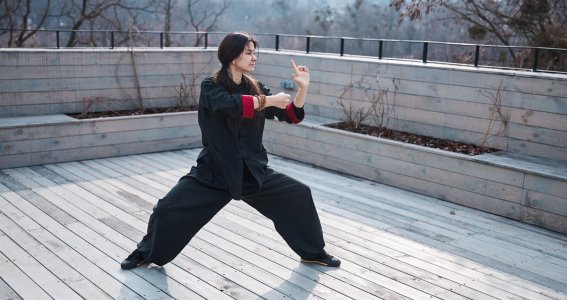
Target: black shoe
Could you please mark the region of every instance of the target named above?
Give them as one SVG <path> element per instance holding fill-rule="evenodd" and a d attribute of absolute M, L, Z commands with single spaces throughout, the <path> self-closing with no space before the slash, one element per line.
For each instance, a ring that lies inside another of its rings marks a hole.
<path fill-rule="evenodd" d="M 328 254 L 324 249 L 320 258 L 312 259 L 306 259 L 302 258 L 300 262 L 307 263 L 314 263 L 329 267 L 339 267 L 341 263 L 341 261 L 337 258 L 333 257 L 333 256 Z"/>
<path fill-rule="evenodd" d="M 136 248 L 121 264 L 121 269 L 126 270 L 130 270 L 135 268 L 139 266 L 145 262 L 145 260 Z"/>

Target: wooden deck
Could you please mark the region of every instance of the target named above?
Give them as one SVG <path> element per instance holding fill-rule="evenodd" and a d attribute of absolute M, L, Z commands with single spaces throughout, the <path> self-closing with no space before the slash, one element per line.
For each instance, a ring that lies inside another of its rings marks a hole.
<path fill-rule="evenodd" d="M 162 268 L 153 266 L 123 272 L 118 265 L 131 251 L 144 233 L 153 206 L 194 163 L 199 149 L 195 149 L 11 169 L 0 169 L 0 299 L 160 299 L 164 298 L 191 299 L 284 299 L 370 299 L 374 298 L 395 299 L 567 299 L 567 236 L 421 195 L 315 168 L 278 157 L 270 157 L 272 167 L 307 183 L 312 189 L 323 227 L 328 251 L 342 259 L 342 268 L 332 269 L 302 264 L 274 230 L 271 222 L 240 201 L 233 201 L 205 226 L 175 260 Z"/>

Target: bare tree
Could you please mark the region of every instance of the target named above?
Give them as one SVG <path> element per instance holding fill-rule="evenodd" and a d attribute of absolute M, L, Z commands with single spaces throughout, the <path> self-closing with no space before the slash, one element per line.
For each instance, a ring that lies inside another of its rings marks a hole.
<path fill-rule="evenodd" d="M 43 27 L 46 21 L 50 16 L 52 9 L 52 5 L 51 0 L 48 0 L 42 4 L 37 4 L 37 0 L 32 3 L 32 0 L 0 0 L 0 28 L 16 29 L 18 30 L 6 30 L 0 33 L 1 34 L 8 34 L 7 43 L 8 47 L 14 46 L 21 47 L 29 40 L 33 37 L 40 28 Z"/>
<path fill-rule="evenodd" d="M 172 14 L 174 7 L 173 3 L 171 2 L 174 0 L 168 0 L 164 2 L 164 14 L 165 14 L 164 19 L 165 45 L 167 47 L 173 46 L 172 45 L 171 37 L 169 32 L 171 31 L 172 27 Z"/>
<path fill-rule="evenodd" d="M 222 0 L 222 3 L 218 3 L 209 1 L 195 0 L 190 0 L 187 2 L 188 26 L 192 27 L 195 32 L 204 31 L 206 32 L 215 30 L 221 17 L 230 6 L 231 2 L 230 0 Z M 197 46 L 200 45 L 204 37 L 203 35 L 197 35 L 196 41 L 195 41 L 193 46 Z"/>
<path fill-rule="evenodd" d="M 128 0 L 72 0 L 64 3 L 66 3 L 64 14 L 68 20 L 70 20 L 72 30 L 66 45 L 68 47 L 72 47 L 80 43 L 77 36 L 77 30 L 81 29 L 85 23 L 90 23 L 89 29 L 96 29 L 117 27 L 124 28 L 125 26 L 124 21 L 133 24 L 136 22 L 130 18 L 134 17 L 133 11 L 145 11 L 150 12 L 149 8 L 151 4 L 148 2 L 140 4 L 139 2 Z M 122 14 L 130 16 L 126 20 L 121 19 Z M 116 18 L 110 18 L 113 14 Z"/>
<path fill-rule="evenodd" d="M 500 1 L 486 0 L 469 0 L 465 1 L 455 0 L 391 0 L 390 6 L 400 11 L 400 22 L 404 19 L 416 20 L 421 19 L 424 14 L 428 14 L 435 10 L 446 11 L 454 22 L 468 25 L 468 33 L 471 39 L 492 42 L 498 42 L 504 45 L 526 44 L 532 46 L 562 48 L 567 48 L 567 13 L 567 0 L 504 0 Z M 525 52 L 508 48 L 509 56 L 518 64 L 525 63 L 528 56 Z M 557 64 L 561 64 L 558 53 L 552 51 L 543 56 L 543 60 Z M 563 54 L 563 64 L 567 60 Z"/>

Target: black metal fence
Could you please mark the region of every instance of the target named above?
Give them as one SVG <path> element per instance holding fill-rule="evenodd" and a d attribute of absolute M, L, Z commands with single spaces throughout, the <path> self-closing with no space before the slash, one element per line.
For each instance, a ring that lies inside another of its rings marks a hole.
<path fill-rule="evenodd" d="M 256 35 L 259 40 L 260 45 L 268 49 L 328 54 L 373 57 L 384 59 L 418 60 L 423 62 L 450 63 L 483 67 L 522 69 L 537 72 L 548 72 L 567 73 L 567 49 L 542 47 L 493 45 L 415 40 L 379 39 L 325 36 L 260 33 Z M 35 30 L 33 42 L 24 43 L 21 47 L 61 48 L 102 47 L 106 48 L 129 47 L 201 47 L 205 48 L 216 47 L 227 32 L 188 32 L 89 30 L 44 30 Z M 20 29 L 0 29 L 0 47 L 13 47 L 13 34 L 24 30 Z M 69 40 L 72 35 L 74 40 L 71 45 L 62 43 L 63 40 Z"/>

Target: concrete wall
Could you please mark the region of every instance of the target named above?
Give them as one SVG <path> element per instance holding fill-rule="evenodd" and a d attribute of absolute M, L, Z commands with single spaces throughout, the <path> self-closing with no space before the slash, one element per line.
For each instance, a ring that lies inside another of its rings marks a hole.
<path fill-rule="evenodd" d="M 312 83 L 307 106 L 308 113 L 338 120 L 345 118 L 344 111 L 337 102 L 342 94 L 345 106 L 363 110 L 369 106 L 368 98 L 387 90 L 382 102 L 387 105 L 382 122 L 394 128 L 421 134 L 479 144 L 486 140 L 486 145 L 509 151 L 567 161 L 567 75 L 476 68 L 413 62 L 408 62 L 271 51 L 263 50 L 254 76 L 272 88 L 272 92 L 280 92 L 279 81 L 290 77 L 290 58 L 310 67 Z M 80 112 L 84 110 L 131 109 L 138 107 L 137 84 L 145 107 L 174 106 L 182 83 L 190 88 L 204 76 L 212 74 L 218 66 L 215 49 L 136 49 L 134 55 L 138 77 L 134 75 L 131 53 L 124 49 L 72 50 L 0 49 L 0 117 Z M 371 117 L 367 123 L 375 124 Z"/>

